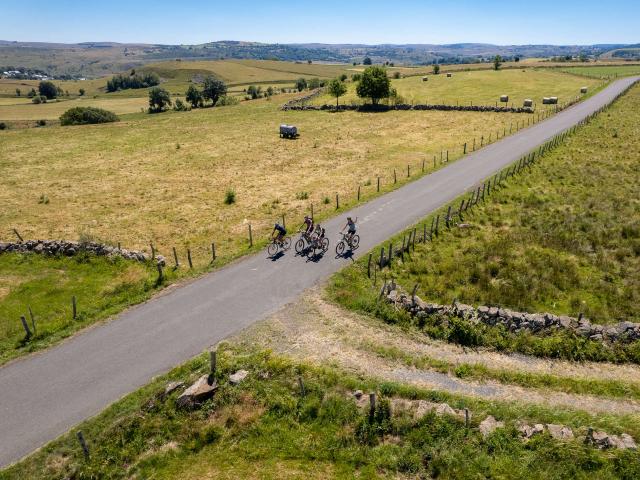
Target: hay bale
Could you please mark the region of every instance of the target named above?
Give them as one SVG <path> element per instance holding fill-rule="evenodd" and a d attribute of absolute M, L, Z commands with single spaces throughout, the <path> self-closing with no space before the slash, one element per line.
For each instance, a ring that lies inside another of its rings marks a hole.
<path fill-rule="evenodd" d="M 546 105 L 546 104 L 550 104 L 551 102 L 550 103 L 550 98 L 548 97 L 543 97 L 543 99 L 542 103 Z"/>
<path fill-rule="evenodd" d="M 448 78 L 452 77 L 452 74 L 451 73 L 447 73 L 446 75 Z"/>
<path fill-rule="evenodd" d="M 424 82 L 428 81 L 428 77 L 427 76 L 423 76 L 425 77 L 422 77 L 422 81 Z"/>
<path fill-rule="evenodd" d="M 298 133 L 297 131 L 297 127 L 296 127 L 292 125 L 281 124 L 280 127 L 280 137 L 285 138 L 293 138 L 297 137 Z"/>
<path fill-rule="evenodd" d="M 582 94 L 586 94 L 588 90 L 588 87 L 584 86 L 585 87 L 581 87 L 580 91 Z"/>
<path fill-rule="evenodd" d="M 553 104 L 557 104 L 558 102 L 558 97 L 549 97 L 550 103 Z"/>
<path fill-rule="evenodd" d="M 509 101 L 509 96 L 507 95 L 501 95 L 500 98 L 500 102 L 501 102 L 505 103 Z"/>
<path fill-rule="evenodd" d="M 523 103 L 523 107 L 528 108 L 534 107 L 533 106 L 533 101 L 530 99 L 525 99 Z"/>

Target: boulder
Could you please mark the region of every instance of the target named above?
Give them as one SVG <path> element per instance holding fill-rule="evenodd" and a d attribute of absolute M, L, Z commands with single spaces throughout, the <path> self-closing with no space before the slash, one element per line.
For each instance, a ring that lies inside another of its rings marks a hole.
<path fill-rule="evenodd" d="M 542 434 L 545 430 L 544 425 L 540 424 L 536 424 L 532 426 L 527 424 L 523 424 L 518 427 L 518 430 L 524 439 L 528 440 L 529 439 L 536 435 Z"/>
<path fill-rule="evenodd" d="M 175 381 L 167 384 L 164 390 L 164 396 L 168 396 L 169 395 L 178 389 L 183 387 L 185 385 L 184 382 L 179 381 Z"/>
<path fill-rule="evenodd" d="M 179 408 L 190 409 L 196 408 L 205 401 L 211 398 L 214 394 L 218 387 L 216 382 L 209 383 L 209 375 L 203 375 L 177 398 L 176 403 Z"/>
<path fill-rule="evenodd" d="M 559 440 L 566 440 L 574 438 L 573 431 L 569 427 L 561 425 L 551 424 L 546 424 L 547 429 L 552 438 Z"/>
<path fill-rule="evenodd" d="M 237 385 L 243 381 L 248 375 L 249 372 L 245 370 L 238 370 L 238 371 L 234 373 L 229 376 L 229 382 L 233 385 Z"/>
<path fill-rule="evenodd" d="M 435 407 L 435 411 L 437 415 L 452 415 L 457 416 L 458 412 L 451 407 L 446 403 L 441 403 L 443 404 L 439 404 Z"/>
<path fill-rule="evenodd" d="M 591 428 L 589 428 L 585 441 L 586 444 L 592 445 L 600 449 L 609 449 L 613 448 L 622 449 L 637 449 L 637 445 L 631 436 L 625 433 L 621 434 L 620 436 L 614 435 L 610 435 L 605 432 L 600 431 L 596 431 Z"/>
<path fill-rule="evenodd" d="M 490 415 L 482 421 L 479 426 L 479 429 L 484 438 L 488 436 L 494 431 L 499 428 L 504 428 L 504 422 L 496 420 L 493 416 Z"/>

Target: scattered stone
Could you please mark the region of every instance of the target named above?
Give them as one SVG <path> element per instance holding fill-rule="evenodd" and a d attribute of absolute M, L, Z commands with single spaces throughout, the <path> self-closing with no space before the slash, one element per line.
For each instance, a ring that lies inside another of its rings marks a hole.
<path fill-rule="evenodd" d="M 518 427 L 518 430 L 521 434 L 523 438 L 527 440 L 531 438 L 536 435 L 543 434 L 545 429 L 543 424 L 535 424 L 533 427 L 527 424 L 523 424 Z"/>
<path fill-rule="evenodd" d="M 183 387 L 185 385 L 184 382 L 180 381 L 174 381 L 166 385 L 164 392 L 164 396 L 168 396 L 169 395 L 178 389 Z"/>
<path fill-rule="evenodd" d="M 213 384 L 209 384 L 209 375 L 204 375 L 188 388 L 177 398 L 176 403 L 179 408 L 190 409 L 196 408 L 205 401 L 212 397 L 217 389 L 217 384 L 214 380 Z"/>
<path fill-rule="evenodd" d="M 575 438 L 573 432 L 569 427 L 561 425 L 551 424 L 546 424 L 546 427 L 551 437 L 557 440 L 567 440 Z"/>
<path fill-rule="evenodd" d="M 637 446 L 633 438 L 629 434 L 624 433 L 619 436 L 615 435 L 610 435 L 605 432 L 600 431 L 596 431 L 591 428 L 590 427 L 585 439 L 585 443 L 600 449 L 609 449 L 613 448 L 622 449 L 637 449 Z"/>
<path fill-rule="evenodd" d="M 233 385 L 237 385 L 243 381 L 248 375 L 249 372 L 245 370 L 239 370 L 233 374 L 229 376 L 229 382 Z"/>
<path fill-rule="evenodd" d="M 484 438 L 488 436 L 494 431 L 499 428 L 504 428 L 504 422 L 495 420 L 497 419 L 490 415 L 482 421 L 479 426 L 479 429 Z"/>

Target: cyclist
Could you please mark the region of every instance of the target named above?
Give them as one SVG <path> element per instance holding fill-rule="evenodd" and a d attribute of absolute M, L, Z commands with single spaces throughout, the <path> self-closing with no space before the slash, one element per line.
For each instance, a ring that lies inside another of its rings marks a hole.
<path fill-rule="evenodd" d="M 272 235 L 271 235 L 274 241 L 280 243 L 281 245 L 287 232 L 285 228 L 285 227 L 278 223 L 275 223 L 274 228 Z"/>
<path fill-rule="evenodd" d="M 356 224 L 358 220 L 356 216 L 355 222 L 351 217 L 347 217 L 347 222 L 345 226 L 341 231 L 342 234 L 346 228 L 347 230 L 346 240 L 349 244 L 350 243 L 352 238 L 355 234 L 357 229 Z"/>
<path fill-rule="evenodd" d="M 310 216 L 306 215 L 303 222 L 302 227 L 301 225 L 301 230 L 304 229 L 303 231 L 303 235 L 307 236 L 309 239 L 314 230 L 314 224 L 313 220 Z"/>

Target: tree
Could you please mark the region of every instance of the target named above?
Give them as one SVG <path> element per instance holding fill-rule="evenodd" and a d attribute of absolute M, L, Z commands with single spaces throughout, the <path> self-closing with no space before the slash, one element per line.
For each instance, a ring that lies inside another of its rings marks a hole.
<path fill-rule="evenodd" d="M 372 61 L 370 57 L 365 57 L 363 60 L 363 64 L 366 65 L 372 65 Z"/>
<path fill-rule="evenodd" d="M 54 99 L 58 95 L 59 89 L 52 82 L 48 81 L 41 81 L 38 86 L 38 91 L 41 96 L 44 96 L 48 99 Z"/>
<path fill-rule="evenodd" d="M 169 92 L 164 89 L 160 87 L 153 87 L 149 92 L 149 112 L 152 113 L 162 112 L 166 107 L 172 105 Z"/>
<path fill-rule="evenodd" d="M 580 62 L 586 62 L 588 61 L 587 57 L 585 53 L 580 53 L 578 58 Z"/>
<path fill-rule="evenodd" d="M 328 90 L 329 94 L 336 98 L 336 108 L 339 104 L 339 97 L 343 95 L 347 92 L 347 86 L 339 79 L 337 78 L 330 81 L 328 85 Z"/>
<path fill-rule="evenodd" d="M 115 113 L 98 108 L 92 107 L 74 107 L 62 114 L 60 118 L 61 126 L 74 125 L 95 124 L 100 123 L 115 122 L 119 120 Z"/>
<path fill-rule="evenodd" d="M 79 90 L 79 94 L 80 96 L 84 96 L 85 94 L 85 90 L 84 88 L 80 88 Z"/>
<path fill-rule="evenodd" d="M 347 74 L 343 73 L 344 74 L 341 74 L 339 78 L 342 82 L 346 81 L 348 77 Z"/>
<path fill-rule="evenodd" d="M 30 98 L 32 98 L 36 96 L 36 92 L 34 88 L 33 88 L 29 91 L 28 96 Z"/>
<path fill-rule="evenodd" d="M 296 81 L 295 85 L 298 91 L 300 92 L 307 88 L 307 80 L 301 77 Z"/>
<path fill-rule="evenodd" d="M 372 66 L 365 69 L 359 82 L 356 88 L 357 95 L 362 98 L 370 98 L 374 105 L 378 104 L 381 98 L 386 98 L 389 96 L 390 88 L 390 81 L 387 75 L 385 68 L 377 66 Z"/>
<path fill-rule="evenodd" d="M 308 81 L 307 86 L 310 89 L 315 89 L 320 87 L 321 85 L 322 87 L 322 83 L 319 78 L 315 77 L 313 78 L 312 78 Z"/>
<path fill-rule="evenodd" d="M 515 56 L 514 59 L 515 62 L 519 62 L 520 61 L 520 57 L 519 56 Z"/>
<path fill-rule="evenodd" d="M 204 79 L 202 95 L 203 99 L 212 102 L 212 106 L 215 105 L 218 100 L 221 96 L 225 95 L 227 91 L 227 87 L 225 83 L 221 80 L 213 76 L 209 76 Z"/>
<path fill-rule="evenodd" d="M 438 75 L 440 71 L 440 65 L 438 64 L 434 64 L 432 68 L 435 75 Z"/>
<path fill-rule="evenodd" d="M 260 86 L 250 85 L 247 89 L 247 93 L 250 97 L 252 99 L 256 99 L 260 97 L 261 93 L 261 88 Z"/>
<path fill-rule="evenodd" d="M 495 71 L 499 70 L 501 65 L 502 65 L 502 59 L 500 55 L 496 55 L 494 58 L 493 63 L 494 69 Z"/>
<path fill-rule="evenodd" d="M 192 108 L 202 107 L 203 103 L 203 99 L 202 94 L 194 85 L 190 85 L 185 95 L 186 101 L 192 105 Z"/>
<path fill-rule="evenodd" d="M 21 90 L 18 88 L 16 88 L 15 93 L 16 91 L 16 96 L 19 97 L 21 96 Z"/>

